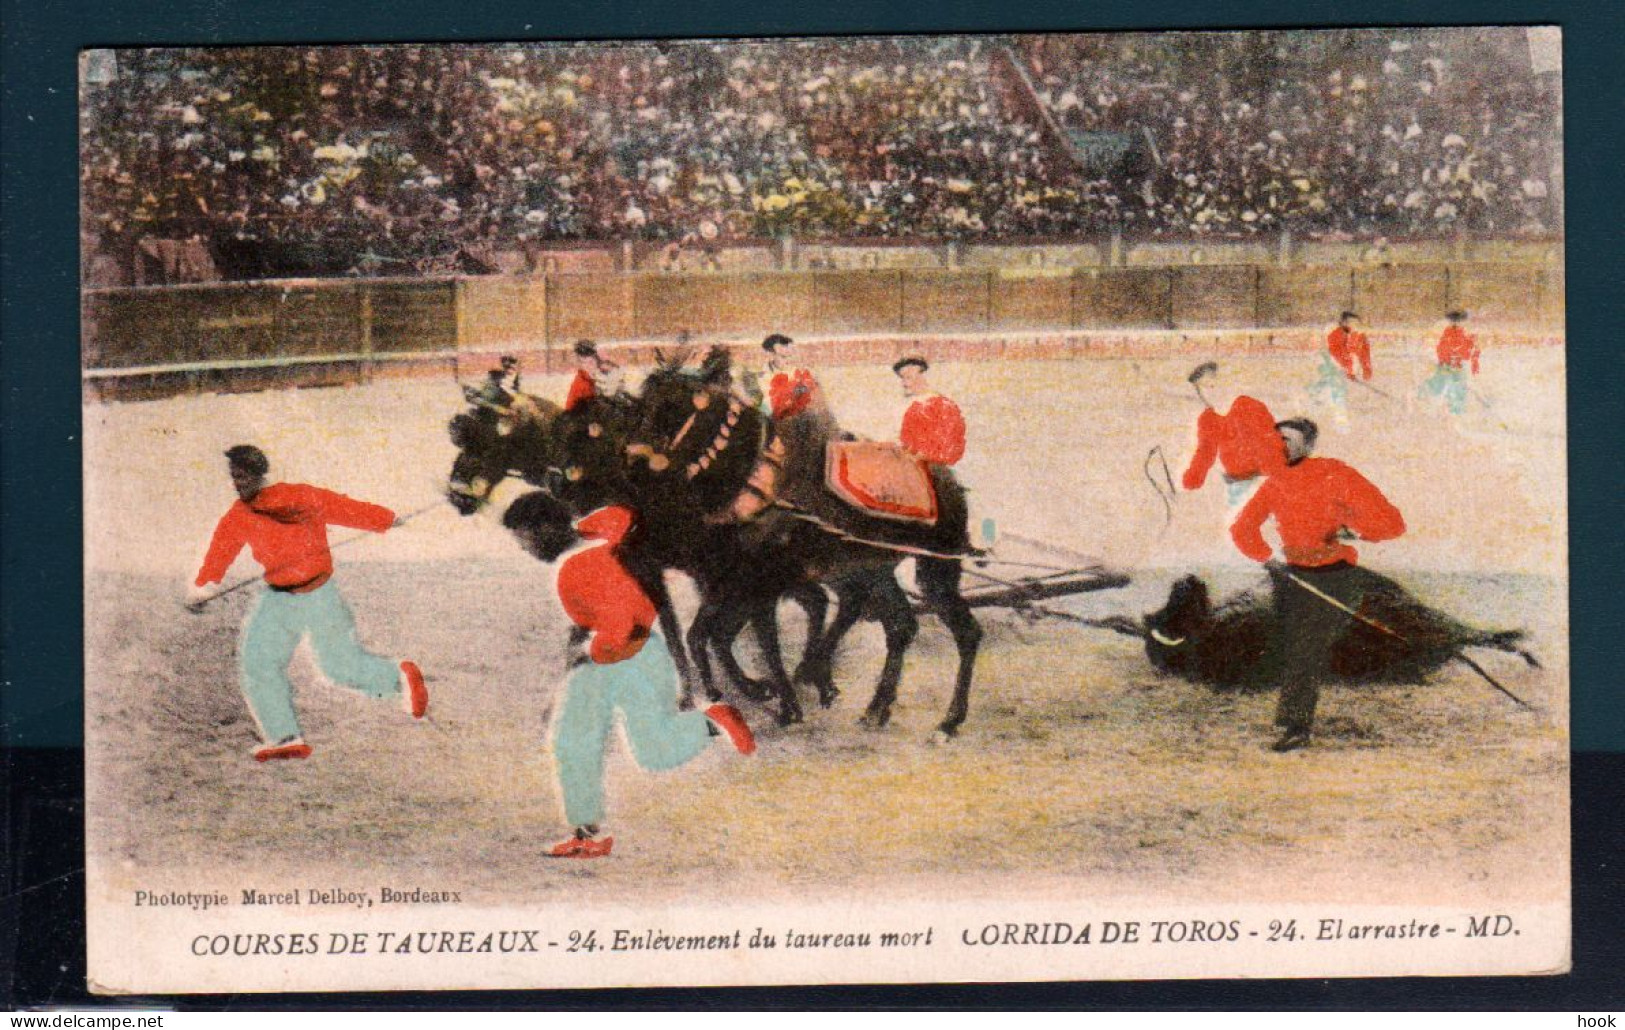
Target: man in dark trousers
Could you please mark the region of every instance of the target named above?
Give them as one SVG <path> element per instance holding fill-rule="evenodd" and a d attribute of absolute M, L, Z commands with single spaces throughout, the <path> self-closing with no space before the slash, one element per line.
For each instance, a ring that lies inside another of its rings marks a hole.
<path fill-rule="evenodd" d="M 300 641 L 307 638 L 326 678 L 373 698 L 398 699 L 412 717 L 422 719 L 428 707 L 428 694 L 419 667 L 411 661 L 395 661 L 368 652 L 358 642 L 353 614 L 332 580 L 334 568 L 327 537 L 328 524 L 383 533 L 403 522 L 392 510 L 309 485 L 269 482 L 269 458 L 255 445 L 236 445 L 225 452 L 231 479 L 239 498 L 220 519 L 189 596 L 188 608 L 197 614 L 211 595 L 205 588 L 221 580 L 245 545 L 263 568 L 266 585 L 243 629 L 240 648 L 240 686 L 265 743 L 253 752 L 257 762 L 308 758 L 312 748 L 302 739 L 286 669 Z"/>
<path fill-rule="evenodd" d="M 1319 431 L 1308 419 L 1290 419 L 1277 424 L 1285 463 L 1267 478 L 1239 514 L 1231 530 L 1234 543 L 1248 558 L 1269 563 L 1275 602 L 1276 626 L 1267 665 L 1281 687 L 1275 723 L 1284 731 L 1272 749 L 1283 752 L 1306 747 L 1310 742 L 1320 682 L 1327 674 L 1331 648 L 1353 621 L 1364 579 L 1356 565 L 1358 553 L 1348 540 L 1385 541 L 1399 537 L 1406 529 L 1402 515 L 1377 488 L 1351 467 L 1334 459 L 1310 457 Z M 1273 517 L 1282 543 L 1283 564 L 1272 563 L 1273 550 L 1260 533 L 1265 522 Z"/>

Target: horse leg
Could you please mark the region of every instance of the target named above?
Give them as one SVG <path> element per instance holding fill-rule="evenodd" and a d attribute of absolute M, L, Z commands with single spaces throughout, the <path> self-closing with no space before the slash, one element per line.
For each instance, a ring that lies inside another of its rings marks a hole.
<path fill-rule="evenodd" d="M 814 675 L 814 669 L 809 663 L 817 644 L 824 636 L 829 605 L 829 599 L 823 588 L 816 583 L 798 583 L 788 591 L 788 596 L 802 607 L 806 613 L 808 621 L 806 640 L 801 659 L 792 677 L 792 683 L 809 683 L 817 688 L 821 707 L 830 707 L 839 693 L 827 672 L 829 663 L 824 663 L 825 674 L 821 678 Z"/>
<path fill-rule="evenodd" d="M 748 614 L 742 606 L 725 605 L 719 607 L 719 615 L 713 627 L 711 641 L 724 676 L 736 686 L 743 695 L 754 700 L 766 700 L 771 694 L 770 684 L 749 676 L 739 662 L 734 651 L 734 645 L 748 619 Z"/>
<path fill-rule="evenodd" d="M 807 649 L 797 671 L 797 681 L 809 682 L 817 688 L 821 703 L 828 707 L 840 693 L 833 682 L 832 657 L 844 635 L 862 618 L 870 590 L 869 583 L 848 579 L 832 585 L 837 595 L 837 608 L 836 617 L 822 634 L 809 637 Z"/>
<path fill-rule="evenodd" d="M 916 578 L 926 601 L 935 609 L 953 636 L 959 655 L 959 663 L 954 692 L 948 711 L 938 730 L 945 738 L 954 736 L 968 714 L 968 702 L 975 661 L 983 631 L 959 589 L 963 569 L 957 560 L 922 558 L 917 560 Z"/>
<path fill-rule="evenodd" d="M 896 580 L 893 569 L 887 568 L 870 581 L 871 591 L 868 599 L 879 617 L 884 631 L 886 643 L 886 659 L 876 690 L 859 724 L 872 728 L 883 728 L 889 721 L 892 706 L 896 698 L 906 651 L 918 633 L 919 623 L 910 600 Z"/>
<path fill-rule="evenodd" d="M 656 607 L 660 627 L 677 670 L 681 687 L 678 707 L 689 711 L 693 706 L 694 670 L 690 661 L 690 648 L 684 645 L 685 635 L 665 585 L 663 573 L 659 568 L 635 559 L 628 563 L 628 570 Z"/>
<path fill-rule="evenodd" d="M 693 657 L 706 698 L 713 702 L 720 700 L 721 694 L 715 684 L 708 648 L 716 615 L 715 607 L 703 601 L 690 626 L 687 635 L 687 648 Z M 685 680 L 681 708 L 688 709 L 693 708 L 690 684 Z"/>
<path fill-rule="evenodd" d="M 777 720 L 781 727 L 804 721 L 804 716 L 792 684 L 784 667 L 780 645 L 775 595 L 754 606 L 750 619 L 769 670 L 770 676 L 777 689 L 781 704 Z"/>

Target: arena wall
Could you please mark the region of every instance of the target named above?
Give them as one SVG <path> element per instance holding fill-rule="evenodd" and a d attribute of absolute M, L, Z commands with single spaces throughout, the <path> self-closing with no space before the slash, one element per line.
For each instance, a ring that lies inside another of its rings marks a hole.
<path fill-rule="evenodd" d="M 1470 260 L 1369 265 L 1135 265 L 1116 267 L 888 268 L 688 273 L 587 272 L 511 277 L 282 281 L 85 291 L 83 328 L 87 391 L 96 397 L 138 397 L 206 389 L 260 389 L 269 384 L 338 382 L 452 367 L 477 355 L 521 350 L 551 370 L 576 339 L 591 338 L 640 360 L 650 342 L 672 341 L 684 330 L 699 342 L 753 342 L 777 330 L 805 339 L 887 341 L 875 354 L 890 353 L 891 342 L 996 336 L 1007 342 L 966 343 L 977 357 L 1004 353 L 1010 339 L 1034 333 L 1105 342 L 1129 332 L 1135 347 L 1154 346 L 1155 334 L 1220 332 L 1222 341 L 1269 339 L 1269 346 L 1315 346 L 1321 329 L 1346 307 L 1358 311 L 1376 334 L 1426 332 L 1452 307 L 1470 310 L 1476 330 L 1516 340 L 1560 337 L 1564 310 L 1562 264 L 1534 250 L 1525 261 Z"/>

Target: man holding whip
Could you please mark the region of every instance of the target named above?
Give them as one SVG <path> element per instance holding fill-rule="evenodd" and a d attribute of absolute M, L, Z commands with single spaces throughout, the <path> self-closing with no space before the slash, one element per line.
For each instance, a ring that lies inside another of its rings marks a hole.
<path fill-rule="evenodd" d="M 1205 408 L 1197 420 L 1197 448 L 1182 478 L 1182 485 L 1186 491 L 1195 491 L 1202 487 L 1215 460 L 1219 462 L 1227 488 L 1227 501 L 1234 509 L 1264 476 L 1271 474 L 1282 462 L 1281 446 L 1274 417 L 1263 403 L 1247 395 L 1227 392 L 1217 364 L 1210 361 L 1199 366 L 1187 377 Z M 1214 403 L 1230 400 L 1227 412 L 1220 413 Z"/>
<path fill-rule="evenodd" d="M 231 478 L 239 498 L 218 522 L 206 556 L 189 592 L 188 610 L 199 614 L 208 601 L 228 591 L 212 594 L 204 588 L 220 582 L 245 545 L 264 569 L 265 589 L 243 627 L 240 648 L 240 683 L 264 741 L 253 753 L 257 762 L 308 758 L 313 749 L 302 739 L 286 668 L 301 639 L 308 636 L 322 672 L 332 681 L 374 698 L 399 698 L 409 715 L 420 720 L 427 711 L 428 695 L 419 666 L 410 661 L 396 662 L 365 651 L 357 640 L 354 616 L 332 580 L 333 564 L 327 537 L 328 524 L 383 533 L 405 521 L 389 509 L 309 485 L 269 482 L 269 458 L 255 445 L 236 445 L 225 452 Z"/>
<path fill-rule="evenodd" d="M 1337 460 L 1310 457 L 1319 431 L 1310 419 L 1289 419 L 1277 425 L 1284 463 L 1266 479 L 1239 514 L 1231 530 L 1234 543 L 1248 558 L 1269 563 L 1277 623 L 1266 664 L 1281 686 L 1275 722 L 1284 732 L 1271 748 L 1282 753 L 1309 745 L 1321 680 L 1326 676 L 1332 647 L 1359 611 L 1364 578 L 1356 565 L 1358 553 L 1348 540 L 1385 541 L 1399 537 L 1407 529 L 1401 513 L 1378 489 L 1353 468 Z M 1273 552 L 1260 530 L 1273 517 L 1281 540 L 1284 566 L 1271 562 Z"/>

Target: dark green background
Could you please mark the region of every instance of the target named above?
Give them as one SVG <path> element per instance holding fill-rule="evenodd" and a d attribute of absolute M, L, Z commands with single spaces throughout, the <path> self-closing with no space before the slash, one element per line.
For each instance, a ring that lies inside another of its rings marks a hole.
<path fill-rule="evenodd" d="M 1323 25 L 1561 24 L 1565 31 L 1565 109 L 1573 686 L 1572 729 L 1575 750 L 1625 751 L 1625 704 L 1616 670 L 1625 654 L 1625 549 L 1620 539 L 1625 409 L 1621 402 L 1620 341 L 1622 152 L 1619 139 L 1625 111 L 1625 7 L 1616 3 L 1461 2 L 1277 0 L 1223 5 L 1177 0 L 1096 3 L 989 0 L 911 4 L 810 4 L 802 0 L 679 3 L 509 2 L 488 5 L 421 0 L 369 4 L 284 0 L 276 3 L 0 0 L 4 97 L 0 113 L 0 161 L 3 165 L 0 309 L 0 630 L 0 742 L 17 747 L 75 747 L 82 739 L 82 535 L 77 282 L 76 53 L 81 47 L 279 42 L 469 41 L 567 38 L 1314 26 Z"/>

